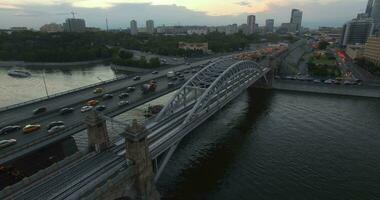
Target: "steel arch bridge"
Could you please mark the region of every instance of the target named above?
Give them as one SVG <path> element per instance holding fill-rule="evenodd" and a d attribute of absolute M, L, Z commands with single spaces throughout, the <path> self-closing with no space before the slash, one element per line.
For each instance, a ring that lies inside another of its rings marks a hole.
<path fill-rule="evenodd" d="M 182 86 L 164 107 L 162 110 L 147 127 L 152 133 L 148 136 L 149 146 L 152 158 L 155 163 L 156 176 L 154 180 L 157 180 L 171 156 L 174 152 L 178 144 L 184 136 L 199 125 L 250 86 L 257 81 L 262 78 L 268 82 L 266 75 L 271 69 L 267 67 L 261 66 L 255 62 L 251 61 L 239 61 L 229 57 L 212 63 L 197 73 Z"/>

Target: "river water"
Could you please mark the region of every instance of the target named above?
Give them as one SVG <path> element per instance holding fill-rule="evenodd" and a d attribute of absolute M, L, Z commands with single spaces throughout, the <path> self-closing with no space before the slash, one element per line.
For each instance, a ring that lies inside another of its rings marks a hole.
<path fill-rule="evenodd" d="M 376 99 L 337 96 L 250 89 L 236 99 L 187 136 L 178 147 L 159 180 L 158 187 L 163 199 L 295 199 L 380 199 L 380 101 Z M 49 91 L 53 93 L 97 82 L 99 77 L 105 79 L 114 77 L 115 73 L 106 66 L 97 66 L 90 68 L 76 68 L 65 72 L 58 70 L 45 73 Z M 39 97 L 44 95 L 43 82 L 38 76 L 27 79 L 14 79 L 6 75 L 6 70 L 0 69 L 0 86 L 3 93 L 0 97 L 0 107 L 14 103 Z M 136 116 L 142 116 L 142 109 L 136 109 L 128 115 L 120 115 L 120 119 Z M 158 99 L 158 103 L 165 103 L 171 95 Z M 77 139 L 85 144 L 86 137 Z"/>

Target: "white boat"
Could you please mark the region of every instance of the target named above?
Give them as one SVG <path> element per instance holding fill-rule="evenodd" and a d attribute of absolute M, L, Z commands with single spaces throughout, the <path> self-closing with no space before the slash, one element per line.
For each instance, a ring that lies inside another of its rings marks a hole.
<path fill-rule="evenodd" d="M 31 73 L 26 71 L 16 70 L 9 70 L 8 73 L 9 76 L 18 77 L 24 78 L 25 77 L 30 77 L 31 75 Z"/>

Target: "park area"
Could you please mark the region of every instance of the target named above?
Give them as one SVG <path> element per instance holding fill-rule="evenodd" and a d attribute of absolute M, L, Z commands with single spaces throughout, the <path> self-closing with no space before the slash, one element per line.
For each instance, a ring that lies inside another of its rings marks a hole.
<path fill-rule="evenodd" d="M 338 67 L 337 64 L 335 56 L 331 53 L 327 52 L 319 51 L 313 54 L 307 64 L 308 64 L 308 68 L 309 72 L 312 76 L 318 77 L 322 77 L 335 78 L 341 76 L 341 72 Z"/>

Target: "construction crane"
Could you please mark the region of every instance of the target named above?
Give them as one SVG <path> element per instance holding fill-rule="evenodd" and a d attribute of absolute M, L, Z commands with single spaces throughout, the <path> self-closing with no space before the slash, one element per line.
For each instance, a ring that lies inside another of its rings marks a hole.
<path fill-rule="evenodd" d="M 75 18 L 75 14 L 76 14 L 78 13 L 71 11 L 73 12 L 69 12 L 72 14 L 73 18 Z"/>

